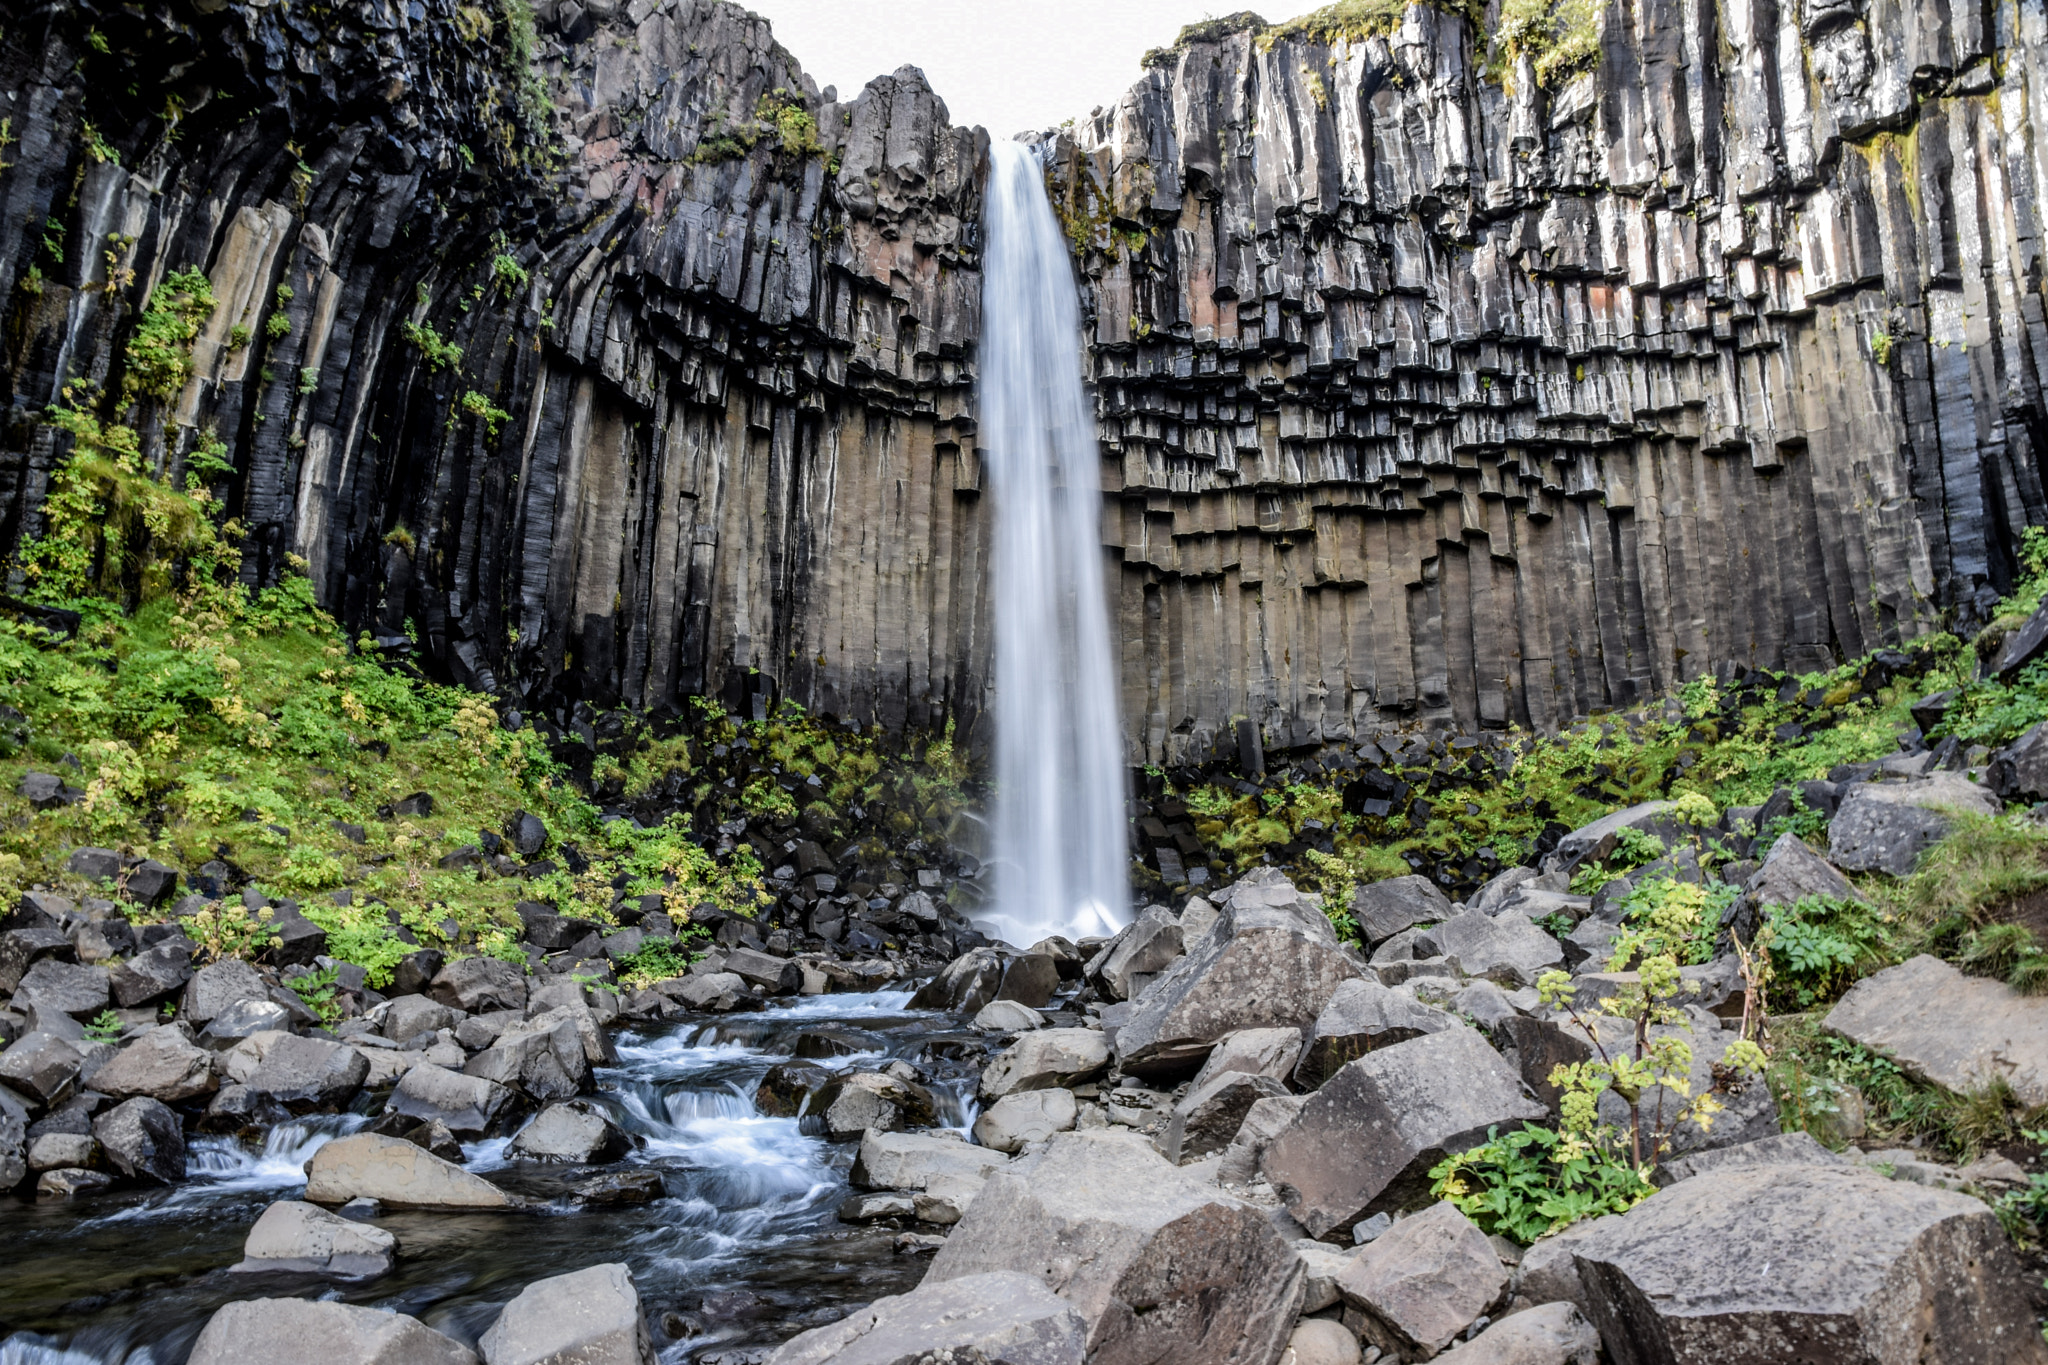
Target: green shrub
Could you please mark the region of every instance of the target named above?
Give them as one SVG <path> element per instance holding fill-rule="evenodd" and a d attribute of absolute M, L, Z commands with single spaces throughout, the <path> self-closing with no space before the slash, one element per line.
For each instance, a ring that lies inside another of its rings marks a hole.
<path fill-rule="evenodd" d="M 1803 896 L 1793 906 L 1771 905 L 1756 945 L 1768 952 L 1773 982 L 1785 984 L 1798 1008 L 1804 1010 L 1832 1003 L 1860 976 L 1896 960 L 1896 932 L 1887 914 L 1867 903 L 1831 897 Z"/>
<path fill-rule="evenodd" d="M 1582 1219 L 1626 1211 L 1656 1191 L 1637 1168 L 1606 1148 L 1578 1141 L 1534 1124 L 1525 1124 L 1521 1131 L 1504 1135 L 1490 1128 L 1486 1144 L 1446 1158 L 1429 1170 L 1434 1197 L 1451 1201 L 1483 1231 L 1525 1245 Z"/>

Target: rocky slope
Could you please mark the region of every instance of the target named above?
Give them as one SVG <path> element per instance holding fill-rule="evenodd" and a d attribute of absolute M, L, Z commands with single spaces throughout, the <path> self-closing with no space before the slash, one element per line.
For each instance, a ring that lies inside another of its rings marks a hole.
<path fill-rule="evenodd" d="M 1076 236 L 1105 450 L 1105 548 L 1117 561 L 1131 757 L 1180 763 L 1235 749 L 1241 723 L 1286 747 L 1425 718 L 1549 727 L 1730 663 L 1806 668 L 1982 614 L 2012 579 L 2017 529 L 2048 515 L 2039 477 L 2038 29 L 2018 14 L 1924 6 L 1606 7 L 1593 69 L 1575 78 L 1485 49 L 1467 20 L 1423 6 L 1273 31 L 1240 17 L 1163 50 L 1116 108 L 1050 137 L 1054 187 Z M 0 52 L 9 100 L 0 271 L 9 418 L 0 445 L 0 542 L 33 536 L 68 439 L 44 418 L 72 378 L 102 386 L 77 402 L 138 427 L 149 467 L 175 470 L 212 433 L 234 470 L 218 486 L 248 531 L 252 578 L 305 556 L 325 604 L 390 641 L 412 632 L 444 673 L 565 721 L 569 703 L 663 705 L 711 691 L 742 712 L 774 695 L 890 728 L 978 716 L 988 673 L 982 585 L 987 533 L 972 412 L 980 142 L 907 67 L 845 101 L 815 89 L 760 21 L 721 3 L 349 6 L 318 12 L 178 0 L 153 9 L 10 6 Z M 174 400 L 130 406 L 123 391 L 138 314 L 169 271 L 201 266 L 216 296 Z"/>

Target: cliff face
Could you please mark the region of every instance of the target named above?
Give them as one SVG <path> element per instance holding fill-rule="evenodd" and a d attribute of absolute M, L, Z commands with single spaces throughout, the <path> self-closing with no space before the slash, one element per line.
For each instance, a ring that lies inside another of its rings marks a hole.
<path fill-rule="evenodd" d="M 2038 6 L 1609 2 L 1594 71 L 1546 92 L 1526 59 L 1490 81 L 1464 21 L 1415 6 L 1382 36 L 1330 43 L 1223 32 L 1160 54 L 1119 105 L 1057 139 L 1056 183 L 1084 253 L 1110 508 L 1105 539 L 1121 550 L 1126 720 L 1149 755 L 1199 753 L 1235 713 L 1297 744 L 1415 714 L 1548 727 L 1733 663 L 1806 669 L 1929 630 L 1949 607 L 1968 625 L 2010 580 L 2018 528 L 2041 519 L 2043 132 L 2048 27 Z"/>
<path fill-rule="evenodd" d="M 1422 6 L 1372 27 L 1281 32 L 1229 21 L 1158 55 L 1115 109 L 1047 138 L 1051 187 L 1075 235 L 1105 456 L 1105 550 L 1116 562 L 1131 758 L 1204 758 L 1251 718 L 1274 744 L 1310 743 L 1425 717 L 1548 726 L 1731 663 L 1806 667 L 1974 615 L 2010 580 L 2018 528 L 2048 518 L 2040 480 L 2042 156 L 2033 104 L 2048 96 L 2048 20 L 2035 9 L 1610 1 L 1591 73 L 1541 89 L 1527 58 L 1491 71 L 1467 21 Z M 0 294 L 8 419 L 0 434 L 0 551 L 42 531 L 42 499 L 68 440 L 46 415 L 74 379 L 73 401 L 139 428 L 150 465 L 178 474 L 199 444 L 218 440 L 235 470 L 216 486 L 245 527 L 252 580 L 302 555 L 325 604 L 386 639 L 412 628 L 437 668 L 569 723 L 575 703 L 663 706 L 706 691 L 742 708 L 774 695 L 888 727 L 974 719 L 986 703 L 986 524 L 972 416 L 982 132 L 961 130 L 908 67 L 842 102 L 815 88 L 757 20 L 717 0 L 357 1 L 302 10 L 241 0 L 168 0 L 152 9 L 0 4 L 0 72 L 12 97 L 0 163 Z M 216 299 L 176 402 L 128 407 L 121 391 L 137 317 L 155 284 L 188 265 L 206 270 Z"/>

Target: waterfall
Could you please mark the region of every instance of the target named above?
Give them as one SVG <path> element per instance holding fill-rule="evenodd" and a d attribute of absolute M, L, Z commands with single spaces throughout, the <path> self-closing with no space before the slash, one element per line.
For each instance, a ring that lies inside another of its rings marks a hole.
<path fill-rule="evenodd" d="M 1080 377 L 1078 302 L 1068 244 L 1047 200 L 1038 159 L 1024 144 L 994 142 L 986 195 L 982 341 L 979 374 L 979 420 L 992 502 L 996 757 L 994 910 L 981 918 L 986 932 L 1022 947 L 1055 933 L 1071 938 L 1110 933 L 1129 921 L 1121 728 L 1102 569 L 1100 454 Z"/>

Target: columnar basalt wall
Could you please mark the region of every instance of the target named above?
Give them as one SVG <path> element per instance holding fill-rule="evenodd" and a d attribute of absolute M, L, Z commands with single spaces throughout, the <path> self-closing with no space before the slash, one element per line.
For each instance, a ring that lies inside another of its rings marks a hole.
<path fill-rule="evenodd" d="M 0 471 L 5 541 L 40 533 L 40 501 L 63 441 L 42 418 L 70 378 L 97 380 L 106 417 L 137 421 L 173 472 L 207 433 L 226 442 L 237 474 L 219 489 L 247 530 L 245 573 L 263 582 L 301 555 L 324 603 L 391 642 L 415 634 L 426 657 L 452 677 L 564 715 L 574 704 L 660 706 L 708 692 L 744 709 L 783 693 L 833 713 L 898 727 L 979 711 L 985 674 L 984 553 L 969 362 L 978 326 L 979 277 L 971 270 L 985 135 L 953 128 L 919 73 L 907 68 L 841 103 L 815 88 L 757 17 L 713 0 L 539 6 L 536 63 L 554 112 L 523 119 L 503 32 L 514 7 L 364 0 L 303 19 L 279 6 L 171 2 L 142 19 L 113 7 L 5 14 L 6 67 L 18 114 L 0 183 L 9 411 Z M 134 315 L 166 271 L 203 267 L 219 303 L 193 350 L 194 378 L 163 422 L 116 399 Z"/>
<path fill-rule="evenodd" d="M 1597 69 L 1545 91 L 1527 60 L 1490 76 L 1467 22 L 1417 5 L 1384 35 L 1323 42 L 1274 35 L 1241 17 L 1160 54 L 1119 104 L 1052 141 L 1053 185 L 1081 247 L 1105 460 L 1105 541 L 1120 558 L 1126 718 L 1136 747 L 1155 762 L 1207 753 L 1238 716 L 1259 721 L 1269 743 L 1300 744 L 1438 716 L 1467 726 L 1556 725 L 1733 663 L 1806 669 L 1932 629 L 1947 611 L 1968 626 L 2011 580 L 2017 529 L 2042 518 L 2042 214 L 2048 14 L 2035 5 L 1614 3 L 1606 5 Z"/>
<path fill-rule="evenodd" d="M 1118 596 L 1129 758 L 1158 763 L 1233 751 L 1241 720 L 1292 746 L 1429 720 L 1548 727 L 1733 663 L 1804 668 L 1981 614 L 2012 577 L 2019 529 L 2048 518 L 2042 487 L 2041 103 L 2048 95 L 2048 10 L 2009 6 L 1610 0 L 1595 70 L 1545 90 L 1526 61 L 1502 63 L 1466 19 L 1416 5 L 1375 33 L 1283 33 L 1241 16 L 1158 53 L 1116 107 L 1040 140 L 1075 246 L 1104 451 L 1104 542 Z M 973 415 L 983 132 L 961 129 L 910 67 L 843 101 L 812 84 L 759 20 L 719 0 L 541 0 L 528 63 L 514 0 L 362 0 L 313 11 L 241 0 L 0 5 L 0 356 L 0 554 L 43 531 L 42 500 L 70 441 L 47 412 L 67 400 L 138 428 L 149 467 L 178 476 L 198 445 L 217 441 L 235 470 L 215 487 L 246 530 L 245 574 L 261 583 L 302 557 L 325 605 L 389 642 L 415 635 L 430 667 L 569 724 L 579 704 L 666 707 L 706 692 L 744 709 L 776 697 L 886 727 L 974 721 L 987 705 L 987 525 Z M 125 402 L 126 349 L 154 285 L 197 265 L 217 297 L 175 403 Z"/>

